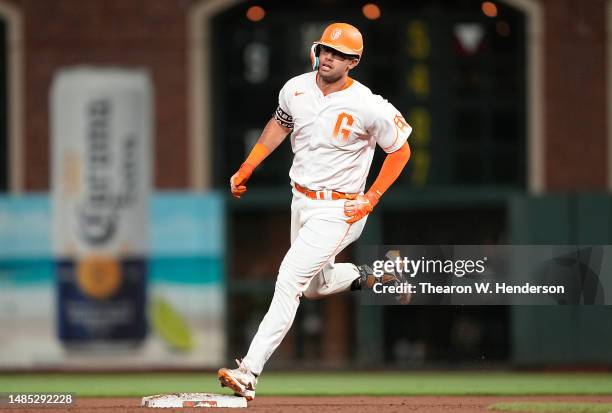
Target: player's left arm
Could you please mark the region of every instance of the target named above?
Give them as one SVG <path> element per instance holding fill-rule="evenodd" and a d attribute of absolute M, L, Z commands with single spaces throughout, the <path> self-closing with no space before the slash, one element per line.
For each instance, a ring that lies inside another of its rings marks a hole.
<path fill-rule="evenodd" d="M 405 142 L 397 151 L 387 154 L 386 158 L 376 179 L 368 191 L 362 196 L 358 196 L 357 199 L 346 201 L 344 207 L 345 215 L 349 217 L 346 223 L 353 223 L 358 221 L 370 213 L 377 204 L 382 196 L 398 178 L 410 158 L 411 152 L 408 142 Z"/>
<path fill-rule="evenodd" d="M 366 114 L 366 121 L 367 129 L 383 150 L 387 152 L 387 156 L 375 181 L 370 188 L 364 195 L 359 195 L 355 200 L 345 201 L 344 212 L 349 218 L 346 223 L 355 223 L 370 213 L 377 204 L 382 196 L 399 176 L 410 158 L 411 150 L 407 140 L 412 131 L 411 127 L 393 105 L 378 95 L 372 95 L 369 99 L 369 110 Z"/>

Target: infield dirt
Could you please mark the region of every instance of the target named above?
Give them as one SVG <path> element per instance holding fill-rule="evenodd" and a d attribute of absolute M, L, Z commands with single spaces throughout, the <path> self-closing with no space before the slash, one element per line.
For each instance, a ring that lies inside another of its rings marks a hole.
<path fill-rule="evenodd" d="M 406 412 L 428 413 L 432 412 L 465 413 L 481 413 L 490 412 L 486 407 L 492 404 L 500 402 L 523 401 L 587 402 L 612 403 L 612 395 L 607 396 L 488 396 L 484 397 L 462 396 L 458 397 L 442 396 L 423 396 L 367 397 L 356 396 L 350 397 L 270 397 L 262 396 L 249 403 L 248 409 L 196 409 L 199 411 L 228 413 L 233 411 L 264 412 L 286 412 L 315 413 L 332 412 L 337 413 L 348 412 L 366 412 L 373 413 Z M 2 411 L 18 413 L 52 411 L 57 413 L 70 412 L 88 412 L 95 413 L 112 412 L 119 413 L 136 412 L 143 413 L 148 411 L 164 413 L 173 412 L 187 412 L 195 410 L 190 408 L 176 409 L 153 409 L 140 407 L 141 400 L 137 398 L 79 398 L 74 407 L 66 408 L 43 407 L 34 409 L 26 407 L 11 409 L 2 409 Z"/>

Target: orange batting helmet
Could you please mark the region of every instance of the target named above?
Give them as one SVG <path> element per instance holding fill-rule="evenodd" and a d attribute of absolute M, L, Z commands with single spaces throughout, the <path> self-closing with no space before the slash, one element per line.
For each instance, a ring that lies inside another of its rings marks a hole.
<path fill-rule="evenodd" d="M 326 28 L 323 33 L 320 40 L 313 43 L 311 50 L 311 61 L 313 65 L 313 70 L 317 70 L 318 66 L 319 46 L 322 45 L 332 48 L 346 55 L 356 56 L 359 61 L 363 51 L 363 41 L 362 36 L 358 29 L 351 25 L 346 23 L 333 23 Z"/>

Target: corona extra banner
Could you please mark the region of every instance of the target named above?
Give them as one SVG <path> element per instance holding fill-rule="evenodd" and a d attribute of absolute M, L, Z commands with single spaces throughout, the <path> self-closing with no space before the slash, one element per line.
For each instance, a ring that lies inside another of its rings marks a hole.
<path fill-rule="evenodd" d="M 61 71 L 55 76 L 51 92 L 51 146 L 52 172 L 51 193 L 0 197 L 0 349 L 0 369 L 85 369 L 215 368 L 223 362 L 226 348 L 224 259 L 225 255 L 225 220 L 223 198 L 217 194 L 151 193 L 152 148 L 154 124 L 152 87 L 145 71 L 112 69 L 75 68 Z"/>
<path fill-rule="evenodd" d="M 59 336 L 67 346 L 87 347 L 92 346 L 139 345 L 146 336 L 146 256 L 148 248 L 148 200 L 150 189 L 153 112 L 152 107 L 152 87 L 145 71 L 112 69 L 75 68 L 60 71 L 54 79 L 51 95 L 52 201 L 53 219 L 52 246 L 57 263 Z"/>

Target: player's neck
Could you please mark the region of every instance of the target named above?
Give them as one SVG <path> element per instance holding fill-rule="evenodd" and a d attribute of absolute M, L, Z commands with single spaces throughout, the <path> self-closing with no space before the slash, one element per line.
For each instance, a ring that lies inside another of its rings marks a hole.
<path fill-rule="evenodd" d="M 341 90 L 345 89 L 351 85 L 353 81 L 350 77 L 346 74 L 337 80 L 333 82 L 327 82 L 317 73 L 316 77 L 316 81 L 317 85 L 322 92 L 324 96 L 326 96 L 331 93 L 337 92 Z"/>

